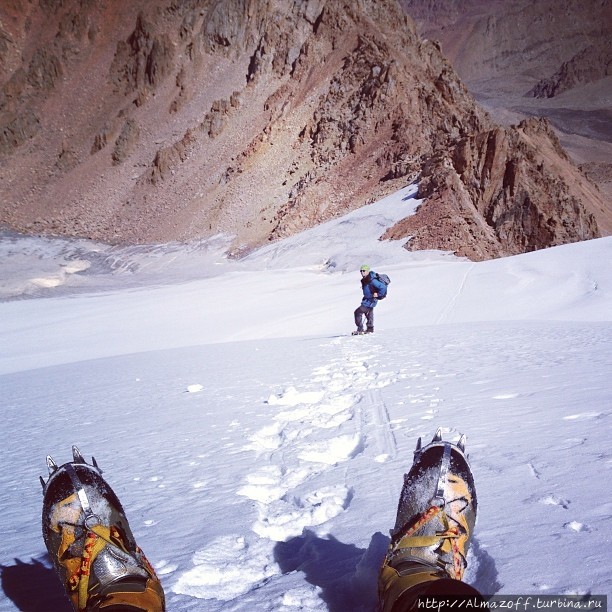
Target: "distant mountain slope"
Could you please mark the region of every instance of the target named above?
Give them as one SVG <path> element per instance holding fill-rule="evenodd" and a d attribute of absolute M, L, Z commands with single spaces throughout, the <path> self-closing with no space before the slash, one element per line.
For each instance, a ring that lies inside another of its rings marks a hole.
<path fill-rule="evenodd" d="M 399 224 L 389 236 L 401 240 L 414 236 L 408 248 L 443 248 L 478 260 L 599 236 L 598 225 L 589 210 L 603 206 L 600 195 L 568 160 L 551 130 L 538 122 L 517 128 L 498 128 L 470 96 L 435 43 L 420 40 L 413 23 L 393 0 L 336 1 L 156 0 L 108 3 L 97 0 L 45 0 L 35 4 L 13 0 L 0 6 L 0 152 L 3 176 L 0 221 L 19 231 L 89 237 L 108 242 L 135 243 L 183 240 L 224 232 L 235 235 L 235 253 L 323 222 L 422 177 L 421 195 L 428 198 L 408 226 Z"/>
<path fill-rule="evenodd" d="M 516 3 L 498 0 L 399 0 L 405 11 L 414 19 L 422 36 L 439 41 L 442 49 L 470 90 L 491 114 L 502 123 L 515 123 L 530 116 L 547 117 L 552 122 L 564 146 L 581 169 L 602 191 L 603 207 L 598 204 L 590 209 L 604 234 L 612 234 L 612 110 L 609 105 L 612 94 L 612 3 L 596 0 L 520 0 Z"/>

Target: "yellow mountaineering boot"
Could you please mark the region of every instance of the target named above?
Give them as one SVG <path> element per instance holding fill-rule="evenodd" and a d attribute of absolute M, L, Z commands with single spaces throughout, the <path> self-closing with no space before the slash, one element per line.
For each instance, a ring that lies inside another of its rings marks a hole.
<path fill-rule="evenodd" d="M 161 585 L 152 567 L 135 541 L 121 504 L 113 491 L 103 478 L 94 458 L 93 465 L 87 464 L 77 448 L 73 446 L 73 461 L 58 467 L 51 457 L 46 457 L 50 475 L 46 483 L 42 477 L 43 493 L 42 531 L 46 547 L 76 612 L 106 611 L 163 612 L 165 608 L 165 596 Z"/>
<path fill-rule="evenodd" d="M 483 600 L 477 591 L 461 581 L 467 564 L 466 559 L 476 519 L 477 501 L 472 473 L 464 453 L 465 437 L 461 436 L 457 443 L 442 440 L 442 433 L 439 428 L 430 444 L 422 447 L 419 439 L 410 471 L 406 474 L 399 502 L 395 527 L 391 532 L 391 541 L 379 575 L 379 603 L 382 612 L 402 612 L 418 609 L 418 598 L 428 596 L 471 596 Z"/>

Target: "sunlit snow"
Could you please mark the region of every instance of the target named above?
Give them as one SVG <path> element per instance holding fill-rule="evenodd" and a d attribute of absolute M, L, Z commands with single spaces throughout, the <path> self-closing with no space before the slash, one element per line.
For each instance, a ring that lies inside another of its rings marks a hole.
<path fill-rule="evenodd" d="M 394 521 L 399 494 L 418 436 L 428 440 L 439 426 L 465 433 L 479 499 L 479 512 L 467 579 L 486 594 L 612 594 L 610 531 L 612 455 L 609 439 L 612 407 L 612 237 L 477 264 L 440 252 L 407 253 L 400 242 L 380 242 L 379 235 L 418 206 L 413 185 L 375 204 L 234 261 L 226 256 L 230 236 L 184 245 L 120 248 L 86 242 L 1 235 L 0 257 L 0 383 L 2 406 L 0 494 L 2 529 L 0 610 L 71 610 L 47 558 L 40 527 L 42 494 L 38 476 L 46 473 L 45 454 L 65 463 L 75 442 L 88 459 L 93 454 L 124 505 L 137 540 L 159 572 L 170 610 L 373 610 L 376 602 L 376 576 Z M 376 307 L 376 334 L 351 338 L 353 311 L 360 302 L 359 267 L 363 262 L 392 277 L 388 298 Z"/>

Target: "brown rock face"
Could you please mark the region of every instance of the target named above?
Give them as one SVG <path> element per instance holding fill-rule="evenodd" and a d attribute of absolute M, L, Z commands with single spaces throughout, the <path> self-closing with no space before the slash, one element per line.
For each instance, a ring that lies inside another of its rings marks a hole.
<path fill-rule="evenodd" d="M 421 193 L 429 199 L 417 216 L 389 233 L 395 238 L 414 234 L 411 247 L 445 248 L 476 258 L 496 256 L 597 236 L 597 226 L 584 210 L 585 203 L 600 203 L 598 194 L 570 162 L 546 125 L 537 123 L 499 129 L 475 102 L 434 43 L 420 40 L 412 22 L 392 0 L 281 1 L 141 0 L 117 3 L 98 0 L 68 0 L 33 3 L 16 0 L 0 5 L 1 37 L 0 149 L 2 174 L 0 221 L 18 230 L 90 237 L 102 241 L 131 243 L 182 240 L 224 232 L 236 235 L 235 252 L 290 234 L 344 213 L 421 177 Z"/>
<path fill-rule="evenodd" d="M 539 248 L 587 239 L 597 235 L 597 225 L 592 214 L 586 212 L 579 202 L 593 196 L 594 188 L 571 163 L 545 119 L 522 122 L 516 129 L 499 127 L 459 141 L 449 153 L 432 158 L 425 168 L 418 195 L 427 199 L 415 216 L 405 219 L 387 232 L 386 238 L 411 235 L 409 249 L 438 248 L 440 232 L 444 237 L 443 243 L 447 249 L 475 260 L 535 250 Z M 441 233 L 436 225 L 436 220 L 444 227 Z"/>

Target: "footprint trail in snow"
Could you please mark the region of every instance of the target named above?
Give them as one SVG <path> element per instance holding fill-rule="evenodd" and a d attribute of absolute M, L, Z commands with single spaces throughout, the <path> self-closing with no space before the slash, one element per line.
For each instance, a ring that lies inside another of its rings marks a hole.
<path fill-rule="evenodd" d="M 350 507 L 353 491 L 346 483 L 344 469 L 335 469 L 363 453 L 368 443 L 374 448 L 373 461 L 384 461 L 396 453 L 395 441 L 380 390 L 406 376 L 405 372 L 382 372 L 377 369 L 380 345 L 363 345 L 362 339 L 337 339 L 330 341 L 338 348 L 338 357 L 327 364 L 315 368 L 308 379 L 298 386 L 286 386 L 283 391 L 270 394 L 265 404 L 278 410 L 271 415 L 271 421 L 250 435 L 244 449 L 254 453 L 253 470 L 246 475 L 236 494 L 252 501 L 256 509 L 256 519 L 250 527 L 251 534 L 229 535 L 196 552 L 193 558 L 194 567 L 182 575 L 173 591 L 202 598 L 226 601 L 237 597 L 281 572 L 273 559 L 276 544 L 300 536 L 305 528 L 324 529 L 324 525 Z M 231 562 L 211 564 L 210 560 L 228 551 L 232 551 Z M 239 583 L 240 588 L 232 590 L 232 583 Z M 373 440 L 367 440 L 373 430 Z"/>

